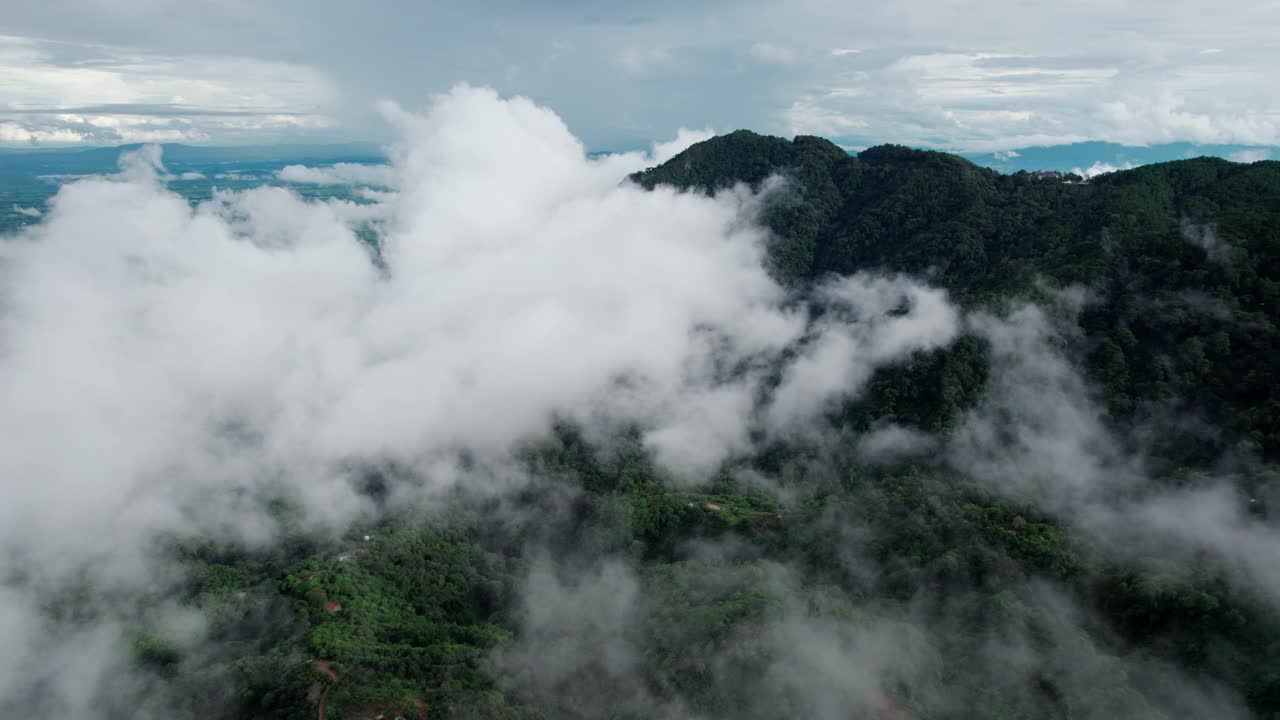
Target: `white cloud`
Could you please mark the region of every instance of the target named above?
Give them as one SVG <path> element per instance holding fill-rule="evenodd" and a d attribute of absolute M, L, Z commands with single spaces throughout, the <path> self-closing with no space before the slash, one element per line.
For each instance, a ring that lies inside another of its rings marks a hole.
<path fill-rule="evenodd" d="M 89 59 L 67 64 L 59 56 L 66 49 L 50 43 L 0 35 L 0 85 L 6 88 L 6 108 L 0 108 L 0 143 L 82 143 L 206 142 L 216 136 L 230 137 L 240 132 L 292 128 L 323 128 L 333 125 L 323 114 L 336 95 L 332 82 L 323 74 L 303 66 L 245 58 L 190 55 L 175 57 L 104 46 L 73 46 L 76 52 L 88 55 Z"/>
<path fill-rule="evenodd" d="M 1117 165 L 1104 161 L 1099 160 L 1095 162 L 1087 168 L 1075 167 L 1070 171 L 1087 179 L 1109 173 L 1131 169 L 1138 166 L 1132 162 L 1127 161 Z"/>
<path fill-rule="evenodd" d="M 865 133 L 872 128 L 872 121 L 862 115 L 846 114 L 838 110 L 824 106 L 824 98 L 805 100 L 797 100 L 786 112 L 790 127 L 790 132 L 797 135 L 804 134 L 832 137 L 838 137 Z M 849 93 L 848 97 L 857 93 Z"/>
<path fill-rule="evenodd" d="M 839 133 L 846 137 L 976 151 L 999 151 L 1010 147 L 1045 145 L 1100 140 L 1137 145 L 1166 142 L 1276 144 L 1280 137 L 1280 104 L 1257 98 L 1264 75 L 1255 67 L 1227 64 L 1179 51 L 1165 58 L 1164 72 L 1132 67 L 1136 61 L 1116 52 L 1076 56 L 992 51 L 988 52 L 926 52 L 909 55 L 858 58 L 853 67 L 824 69 L 825 80 L 800 94 L 785 114 L 793 133 Z"/>
<path fill-rule="evenodd" d="M 710 129 L 690 129 L 681 127 L 678 131 L 675 138 L 670 141 L 655 143 L 650 154 L 649 163 L 656 165 L 664 163 L 694 144 L 707 140 L 716 134 Z"/>
<path fill-rule="evenodd" d="M 25 144 L 40 143 L 63 144 L 78 143 L 86 139 L 84 135 L 65 128 L 53 128 L 45 129 L 28 127 L 14 122 L 0 121 L 0 143 L 9 144 Z"/>
<path fill-rule="evenodd" d="M 828 307 L 811 340 L 785 370 L 768 411 L 767 423 L 772 428 L 783 431 L 806 423 L 823 410 L 832 397 L 857 392 L 878 366 L 903 358 L 914 352 L 949 344 L 958 333 L 959 317 L 944 291 L 926 287 L 905 277 L 880 278 L 859 273 L 820 289 L 819 296 Z"/>
<path fill-rule="evenodd" d="M 13 212 L 19 215 L 35 218 L 41 217 L 43 213 L 41 210 L 35 207 L 23 207 L 15 204 L 13 207 Z"/>
<path fill-rule="evenodd" d="M 1247 149 L 1234 152 L 1228 155 L 1228 159 L 1235 162 L 1244 163 L 1253 163 L 1270 159 L 1272 151 L 1266 148 L 1258 148 L 1256 149 Z"/>
<path fill-rule="evenodd" d="M 1136 145 L 1164 142 L 1187 141 L 1202 144 L 1249 144 L 1272 145 L 1280 144 L 1280 112 L 1261 103 L 1255 106 L 1245 106 L 1236 111 L 1193 107 L 1188 96 L 1167 89 L 1142 96 L 1101 102 L 1099 116 L 1108 128 L 1107 140 Z"/>
<path fill-rule="evenodd" d="M 277 172 L 277 177 L 282 181 L 300 184 L 335 185 L 362 185 L 382 187 L 394 187 L 395 173 L 391 167 L 385 165 L 338 163 L 330 166 L 320 167 L 311 167 L 300 165 L 289 165 Z"/>

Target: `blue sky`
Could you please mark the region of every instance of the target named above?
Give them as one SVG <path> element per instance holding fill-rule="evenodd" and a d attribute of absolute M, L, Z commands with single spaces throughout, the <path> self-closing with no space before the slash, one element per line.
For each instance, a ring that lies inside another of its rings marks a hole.
<path fill-rule="evenodd" d="M 266 3 L 249 0 L 49 0 L 9 4 L 0 18 L 0 144 L 93 144 L 148 141 L 240 143 L 382 140 L 391 134 L 376 108 L 383 99 L 414 109 L 459 82 L 492 86 L 505 95 L 523 94 L 554 109 L 591 149 L 632 148 L 672 136 L 679 127 L 822 134 L 850 147 L 886 142 L 986 153 L 1077 142 L 1226 144 L 1248 148 L 1280 145 L 1280 98 L 1271 89 L 1280 66 L 1280 5 L 1273 2 L 1040 2 L 1028 0 L 862 2 L 811 0 L 788 2 L 449 2 L 288 0 Z"/>

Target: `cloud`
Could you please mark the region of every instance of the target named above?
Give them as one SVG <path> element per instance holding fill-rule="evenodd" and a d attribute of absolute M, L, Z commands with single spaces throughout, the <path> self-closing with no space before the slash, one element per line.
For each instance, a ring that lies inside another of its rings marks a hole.
<path fill-rule="evenodd" d="M 616 560 L 582 573 L 569 574 L 542 557 L 530 571 L 521 594 L 524 618 L 519 643 L 501 655 L 500 661 L 516 685 L 530 690 L 552 708 L 568 696 L 578 708 L 621 707 L 635 713 L 644 709 L 652 711 L 656 703 L 638 676 L 643 662 L 641 585 L 631 570 Z"/>
<path fill-rule="evenodd" d="M 821 85 L 796 99 L 786 113 L 792 132 L 826 134 L 878 142 L 898 142 L 912 145 L 998 151 L 1011 147 L 1032 145 L 1082 140 L 1085 136 L 1053 117 L 1053 108 L 1063 97 L 1082 92 L 1116 74 L 1116 69 L 1104 65 L 1063 67 L 1048 57 L 1038 64 L 1035 57 L 1001 53 L 955 53 L 939 52 L 890 57 L 878 56 L 858 57 L 856 66 L 842 69 L 827 85 Z"/>
<path fill-rule="evenodd" d="M 1052 145 L 1098 140 L 1134 145 L 1183 141 L 1201 144 L 1276 144 L 1280 131 L 1278 108 L 1248 99 L 1262 80 L 1255 67 L 1212 67 L 1177 50 L 1164 60 L 1169 71 L 1157 76 L 1150 68 L 1132 68 L 1133 60 L 1118 52 L 1058 55 L 1025 49 L 1011 51 L 929 52 L 859 56 L 851 67 L 823 68 L 825 80 L 800 93 L 785 114 L 793 133 L 836 133 L 851 140 L 905 144 L 972 151 L 1000 151 L 1010 147 Z"/>
<path fill-rule="evenodd" d="M 994 484 L 1002 492 L 1025 502 L 1056 508 L 1084 505 L 1102 496 L 1119 493 L 1137 484 L 1142 472 L 1135 458 L 1124 452 L 1105 427 L 1099 410 L 1088 399 L 1089 387 L 1060 348 L 1059 328 L 1043 308 L 1027 304 L 1004 318 L 982 313 L 967 318 L 970 330 L 987 339 L 991 346 L 991 376 L 999 379 L 989 388 L 984 401 L 955 432 L 947 447 L 951 463 L 977 479 Z"/>
<path fill-rule="evenodd" d="M 26 77 L 22 84 L 79 89 L 108 103 L 170 105 L 178 95 L 191 105 L 331 117 L 348 137 L 383 132 L 368 107 L 381 96 L 407 103 L 464 79 L 539 98 L 560 108 L 568 124 L 595 149 L 637 147 L 688 123 L 786 133 L 845 128 L 837 139 L 853 146 L 895 142 L 977 151 L 1094 140 L 1145 144 L 1171 140 L 1273 144 L 1244 138 L 1273 136 L 1279 105 L 1268 94 L 1280 56 L 1267 32 L 1278 20 L 1276 7 L 1252 2 L 1225 10 L 1207 0 L 1192 0 L 1178 13 L 1159 13 L 1140 3 L 1068 5 L 957 1 L 938 6 L 799 0 L 780 13 L 773 4 L 748 0 L 727 13 L 717 4 L 661 4 L 639 12 L 623 6 L 598 7 L 577 16 L 566 6 L 504 4 L 482 18 L 455 1 L 421 6 L 399 0 L 373 10 L 336 6 L 321 14 L 300 0 L 282 0 L 266 8 L 241 4 L 213 9 L 164 2 L 164 12 L 139 10 L 152 4 L 25 7 L 6 14 L 7 32 L 41 40 L 11 54 L 13 68 L 53 68 L 60 77 Z M 249 73 L 201 65 L 196 90 L 162 85 L 144 104 L 127 69 L 166 77 L 182 58 L 268 62 Z M 343 103 L 294 102 L 310 72 L 323 77 Z M 762 62 L 748 53 L 753 46 L 792 49 L 795 62 Z M 206 103 L 195 96 L 206 87 L 237 90 L 235 102 Z M 215 142 L 232 133 L 191 116 Z M 287 132 L 266 128 L 259 137 L 286 138 Z M 869 128 L 835 120 L 867 121 Z"/>
<path fill-rule="evenodd" d="M 718 703 L 720 712 L 754 718 L 787 716 L 788 712 L 812 718 L 846 718 L 853 707 L 868 713 L 903 711 L 883 690 L 922 683 L 938 670 L 942 658 L 921 627 L 896 617 L 852 614 L 842 598 L 806 589 L 792 569 L 769 562 L 734 560 L 731 545 L 706 545 L 690 552 L 693 557 L 641 575 L 619 559 L 607 559 L 584 569 L 539 558 L 528 573 L 522 593 L 522 632 L 513 647 L 501 653 L 501 662 L 516 689 L 533 694 L 561 717 L 592 717 L 604 706 L 671 720 L 699 717 L 678 689 L 740 698 Z M 685 684 L 673 675 L 697 672 L 698 684 Z M 755 688 L 748 698 L 741 695 L 742 687 Z"/>
<path fill-rule="evenodd" d="M 1061 296 L 1057 307 L 1023 306 L 1002 317 L 981 313 L 968 318 L 968 328 L 990 342 L 993 380 L 982 403 L 970 413 L 945 444 L 945 462 L 996 492 L 1039 509 L 1074 527 L 1107 556 L 1131 563 L 1159 563 L 1164 572 L 1177 567 L 1188 573 L 1206 555 L 1215 558 L 1238 585 L 1262 598 L 1271 608 L 1280 608 L 1280 572 L 1266 560 L 1280 551 L 1280 531 L 1248 513 L 1249 499 L 1239 494 L 1230 475 L 1190 478 L 1181 486 L 1151 476 L 1143 453 L 1135 451 L 1133 441 L 1113 430 L 1096 401 L 1094 391 L 1065 352 L 1073 331 L 1068 320 L 1079 307 L 1079 301 Z"/>
<path fill-rule="evenodd" d="M 1232 258 L 1238 250 L 1218 236 L 1216 224 L 1205 224 L 1193 223 L 1187 218 L 1183 218 L 1180 223 L 1180 230 L 1184 240 L 1204 250 L 1208 258 L 1216 262 L 1223 262 Z"/>
<path fill-rule="evenodd" d="M 185 142 L 205 142 L 216 136 L 227 139 L 249 131 L 264 134 L 273 130 L 327 128 L 334 122 L 323 114 L 334 95 L 333 85 L 325 75 L 303 66 L 247 58 L 189 55 L 178 57 L 98 45 L 73 45 L 76 62 L 64 62 L 67 46 L 25 38 L 0 35 L 0 81 L 7 89 L 7 105 L 0 109 L 0 143 L 91 144 Z"/>
<path fill-rule="evenodd" d="M 1234 162 L 1245 163 L 1252 163 L 1270 159 L 1271 155 L 1271 150 L 1266 148 L 1240 150 L 1230 153 L 1226 158 Z"/>
<path fill-rule="evenodd" d="M 925 286 L 902 276 L 883 278 L 859 273 L 832 283 L 819 290 L 818 295 L 827 312 L 814 328 L 811 341 L 804 346 L 794 361 L 786 367 L 768 410 L 767 425 L 778 430 L 806 423 L 814 418 L 833 398 L 858 391 L 877 367 L 903 358 L 914 352 L 947 345 L 957 336 L 960 316 L 943 291 Z"/>
<path fill-rule="evenodd" d="M 0 143 L 17 144 L 31 144 L 48 143 L 53 144 L 76 143 L 84 141 L 84 135 L 67 128 L 45 128 L 22 125 L 15 122 L 0 121 Z"/>
<path fill-rule="evenodd" d="M 1257 2 L 1226 10 L 1206 0 L 1193 0 L 1179 13 L 1157 13 L 1137 2 L 1083 7 L 998 0 L 985 5 L 962 0 L 935 7 L 799 0 L 780 13 L 772 4 L 751 0 L 726 13 L 716 4 L 664 4 L 639 12 L 623 7 L 600 7 L 577 17 L 561 6 L 506 4 L 479 18 L 455 1 L 423 6 L 397 1 L 372 11 L 336 6 L 321 14 L 299 0 L 283 0 L 268 7 L 232 6 L 212 10 L 165 2 L 163 12 L 140 13 L 141 4 L 21 8 L 5 16 L 12 47 L 7 60 L 24 95 L 59 99 L 61 109 L 116 105 L 115 114 L 167 105 L 253 113 L 253 122 L 273 112 L 301 119 L 329 118 L 341 127 L 300 131 L 382 139 L 383 128 L 366 108 L 382 96 L 408 103 L 463 79 L 542 99 L 561 109 L 569 125 L 595 149 L 637 147 L 688 123 L 780 133 L 835 131 L 843 144 L 905 143 L 978 152 L 1091 140 L 1144 144 L 1173 141 L 1272 144 L 1280 107 L 1268 93 L 1280 55 L 1264 30 L 1277 24 L 1277 8 Z M 289 138 L 288 128 L 238 129 L 211 115 L 179 115 L 216 142 L 246 137 Z M 169 82 L 189 57 L 193 83 Z M 343 103 L 307 95 L 327 85 Z"/>
<path fill-rule="evenodd" d="M 26 217 L 37 218 L 41 217 L 43 213 L 39 208 L 33 207 L 23 207 L 15 204 L 12 208 L 14 213 Z"/>
<path fill-rule="evenodd" d="M 890 463 L 913 457 L 934 449 L 938 442 L 936 438 L 920 431 L 894 424 L 887 424 L 876 428 L 859 438 L 857 444 L 857 453 L 865 460 L 873 464 Z"/>
<path fill-rule="evenodd" d="M 1214 111 L 1207 107 L 1196 107 L 1188 95 L 1166 88 L 1137 99 L 1127 98 L 1101 103 L 1100 116 L 1109 130 L 1105 139 L 1126 144 L 1137 145 L 1165 142 L 1187 141 L 1199 144 L 1245 144 L 1280 145 L 1280 118 L 1270 108 L 1241 108 L 1236 111 Z"/>
<path fill-rule="evenodd" d="M 1126 161 L 1118 165 L 1116 165 L 1099 159 L 1087 168 L 1074 167 L 1071 172 L 1087 179 L 1101 175 L 1124 170 L 1128 170 L 1138 166 L 1132 162 Z"/>
<path fill-rule="evenodd" d="M 649 155 L 648 162 L 654 165 L 663 164 L 694 144 L 709 139 L 716 134 L 710 129 L 690 129 L 682 127 L 678 129 L 674 140 L 655 143 Z"/>
<path fill-rule="evenodd" d="M 363 185 L 387 188 L 394 187 L 395 175 L 393 168 L 383 165 L 373 165 L 349 163 L 338 163 L 330 166 L 320 167 L 309 167 L 301 165 L 288 165 L 276 173 L 277 178 L 283 181 L 298 184 L 336 185 Z"/>

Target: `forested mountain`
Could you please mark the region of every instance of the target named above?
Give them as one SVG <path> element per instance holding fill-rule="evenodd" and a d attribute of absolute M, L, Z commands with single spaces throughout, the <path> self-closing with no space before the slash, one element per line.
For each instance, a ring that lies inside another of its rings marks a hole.
<path fill-rule="evenodd" d="M 741 131 L 697 145 L 664 165 L 634 176 L 645 187 L 665 184 L 708 191 L 742 182 L 758 185 L 778 171 L 796 187 L 768 208 L 765 219 L 779 239 L 771 251 L 778 274 L 799 284 L 870 268 L 925 276 L 967 307 L 991 306 L 1034 295 L 1041 283 L 1088 288 L 1093 298 L 1080 320 L 1085 361 L 1115 421 L 1155 407 L 1187 406 L 1230 434 L 1204 448 L 1203 462 L 1216 457 L 1228 442 L 1250 442 L 1270 461 L 1280 452 L 1280 367 L 1273 361 L 1280 349 L 1274 321 L 1280 296 L 1280 162 L 1238 164 L 1210 157 L 1152 165 L 1102 176 L 1085 185 L 1068 176 L 1041 178 L 1029 173 L 1002 175 L 952 155 L 893 146 L 873 147 L 853 158 L 821 138 L 799 137 L 792 142 Z"/>
<path fill-rule="evenodd" d="M 701 482 L 662 468 L 635 427 L 598 428 L 568 417 L 516 459 L 527 480 L 504 492 L 449 492 L 426 514 L 396 505 L 395 485 L 415 482 L 410 471 L 381 463 L 361 469 L 360 491 L 379 511 L 335 545 L 298 529 L 270 552 L 178 538 L 167 548 L 189 572 L 156 595 L 176 594 L 210 622 L 210 639 L 193 649 L 144 623 L 134 630 L 134 662 L 150 680 L 110 710 L 125 718 L 142 702 L 178 717 L 293 718 L 325 717 L 536 718 L 1111 718 L 1280 717 L 1280 573 L 1270 552 L 1280 494 L 1280 288 L 1280 162 L 1241 164 L 1205 158 L 1153 165 L 1093 178 L 996 173 L 954 155 L 881 145 L 852 156 L 820 137 L 781 139 L 741 131 L 707 140 L 630 179 L 654 193 L 757 193 L 772 273 L 810 325 L 860 321 L 857 303 L 841 306 L 848 278 L 908 278 L 943 293 L 959 318 L 953 338 L 878 366 L 860 389 L 824 406 L 817 422 L 778 430 L 763 413 L 748 445 Z M 801 373 L 822 371 L 815 333 L 811 364 L 774 368 L 759 402 Z M 915 316 L 907 293 L 894 313 Z M 292 509 L 281 499 L 277 512 L 286 528 Z M 24 714 L 39 716 L 38 688 Z"/>

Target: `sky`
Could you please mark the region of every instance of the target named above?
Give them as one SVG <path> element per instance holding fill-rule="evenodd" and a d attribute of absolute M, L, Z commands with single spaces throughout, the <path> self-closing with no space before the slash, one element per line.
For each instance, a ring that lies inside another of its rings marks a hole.
<path fill-rule="evenodd" d="M 242 0 L 51 0 L 9 4 L 0 18 L 0 144 L 111 144 L 127 142 L 275 143 L 389 139 L 393 132 L 376 108 L 382 99 L 416 110 L 459 83 L 492 87 L 504 96 L 522 95 L 555 110 L 591 150 L 637 149 L 684 128 L 726 131 L 742 127 L 775 134 L 819 134 L 853 148 L 884 142 L 980 153 L 1096 140 L 1134 145 L 1180 142 L 1266 147 L 1280 144 L 1280 98 L 1270 91 L 1280 64 L 1280 3 L 1251 0 L 1240 3 L 1116 1 L 958 0 L 739 2 L 458 2 L 293 0 L 265 3 Z"/>

